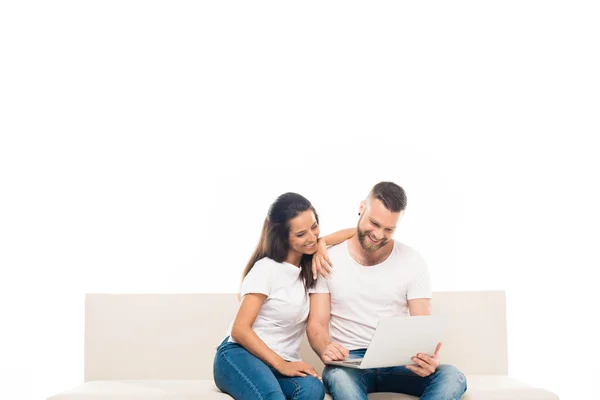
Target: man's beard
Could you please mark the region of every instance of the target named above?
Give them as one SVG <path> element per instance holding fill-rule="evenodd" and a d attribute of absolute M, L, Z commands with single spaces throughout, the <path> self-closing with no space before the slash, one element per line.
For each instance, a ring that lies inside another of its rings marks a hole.
<path fill-rule="evenodd" d="M 358 238 L 362 248 L 366 251 L 370 252 L 374 252 L 382 248 L 389 240 L 382 240 L 378 243 L 373 243 L 366 237 L 369 232 L 367 231 L 368 232 L 363 231 L 358 228 L 357 227 L 357 232 Z"/>

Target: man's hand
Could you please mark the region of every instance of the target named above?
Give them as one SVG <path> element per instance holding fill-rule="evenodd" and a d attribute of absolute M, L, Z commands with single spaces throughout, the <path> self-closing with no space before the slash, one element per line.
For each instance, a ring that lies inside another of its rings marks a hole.
<path fill-rule="evenodd" d="M 323 239 L 319 239 L 317 243 L 317 252 L 313 255 L 312 262 L 312 269 L 313 277 L 316 281 L 317 277 L 317 273 L 320 273 L 323 278 L 327 279 L 327 274 L 331 274 L 331 269 L 333 265 L 329 258 L 327 250 L 327 246 Z"/>
<path fill-rule="evenodd" d="M 416 363 L 416 365 L 407 365 L 406 368 L 418 375 L 422 377 L 426 377 L 434 373 L 439 365 L 438 356 L 442 343 L 440 342 L 437 346 L 433 355 L 434 356 L 430 356 L 425 354 L 419 353 L 414 357 L 412 357 L 412 361 Z"/>
<path fill-rule="evenodd" d="M 345 359 L 345 358 L 349 356 L 349 350 L 340 344 L 332 342 L 325 347 L 321 355 L 322 362 L 337 361 L 341 361 Z"/>
<path fill-rule="evenodd" d="M 284 362 L 277 366 L 277 371 L 283 375 L 292 377 L 297 376 L 304 377 L 310 375 L 318 379 L 322 379 L 316 372 L 314 368 L 305 362 L 300 361 L 298 362 Z"/>

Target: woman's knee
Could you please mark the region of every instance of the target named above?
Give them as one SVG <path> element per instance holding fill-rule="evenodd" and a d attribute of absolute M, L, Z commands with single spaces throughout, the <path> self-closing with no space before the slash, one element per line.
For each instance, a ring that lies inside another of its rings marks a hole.
<path fill-rule="evenodd" d="M 316 378 L 311 376 L 307 376 L 300 381 L 300 387 L 299 394 L 296 400 L 320 400 L 324 399 L 325 393 L 325 389 L 323 384 L 320 380 Z"/>

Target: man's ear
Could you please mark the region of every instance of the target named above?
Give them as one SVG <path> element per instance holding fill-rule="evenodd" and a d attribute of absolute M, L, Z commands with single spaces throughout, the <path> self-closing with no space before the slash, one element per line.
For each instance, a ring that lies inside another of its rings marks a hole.
<path fill-rule="evenodd" d="M 364 212 L 365 206 L 365 200 L 362 200 L 360 204 L 359 211 L 358 215 L 360 215 Z"/>

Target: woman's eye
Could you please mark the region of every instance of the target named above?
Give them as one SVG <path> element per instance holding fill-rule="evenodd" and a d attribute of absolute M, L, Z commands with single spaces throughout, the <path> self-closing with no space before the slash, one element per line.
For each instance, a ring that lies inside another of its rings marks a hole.
<path fill-rule="evenodd" d="M 304 236 L 305 233 L 301 233 L 296 235 L 297 237 L 301 237 Z"/>

